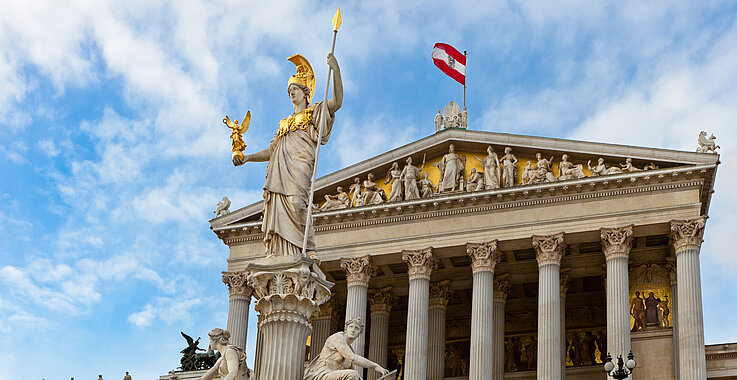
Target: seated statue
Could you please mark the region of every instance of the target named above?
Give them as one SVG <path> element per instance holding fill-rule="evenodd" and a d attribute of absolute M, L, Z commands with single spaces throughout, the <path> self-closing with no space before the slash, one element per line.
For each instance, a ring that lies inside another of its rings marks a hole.
<path fill-rule="evenodd" d="M 320 353 L 307 367 L 303 378 L 305 380 L 361 380 L 361 377 L 353 367 L 355 365 L 367 368 L 372 368 L 383 376 L 390 373 L 388 370 L 373 362 L 354 353 L 351 347 L 352 342 L 362 334 L 364 330 L 364 326 L 360 318 L 346 320 L 345 327 L 345 331 L 336 333 L 328 337 Z"/>
<path fill-rule="evenodd" d="M 215 328 L 209 333 L 210 341 L 210 349 L 219 351 L 221 356 L 215 363 L 201 378 L 201 380 L 209 380 L 214 379 L 218 376 L 224 380 L 250 380 L 255 378 L 254 373 L 247 367 L 246 360 L 246 354 L 242 349 L 229 343 L 230 332 L 219 328 Z"/>
<path fill-rule="evenodd" d="M 484 172 L 476 172 L 476 168 L 472 168 L 470 173 L 467 187 L 467 191 L 470 192 L 484 190 L 485 186 L 484 176 Z"/>
<path fill-rule="evenodd" d="M 361 205 L 372 205 L 379 204 L 383 203 L 385 198 L 385 194 L 384 190 L 379 187 L 374 181 L 374 175 L 371 173 L 369 173 L 367 179 L 363 183 L 363 191 L 361 195 Z"/>

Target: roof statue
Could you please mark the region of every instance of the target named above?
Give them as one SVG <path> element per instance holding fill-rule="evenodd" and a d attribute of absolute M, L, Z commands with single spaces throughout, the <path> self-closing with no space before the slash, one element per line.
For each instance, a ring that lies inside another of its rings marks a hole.
<path fill-rule="evenodd" d="M 716 149 L 721 148 L 715 142 L 716 138 L 713 134 L 707 138 L 707 132 L 701 131 L 699 134 L 698 142 L 699 146 L 696 151 L 699 153 L 707 153 L 711 152 L 716 154 Z"/>

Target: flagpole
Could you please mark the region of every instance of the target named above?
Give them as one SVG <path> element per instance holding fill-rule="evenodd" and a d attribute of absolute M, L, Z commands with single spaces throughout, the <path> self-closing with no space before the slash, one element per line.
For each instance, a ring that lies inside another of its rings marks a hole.
<path fill-rule="evenodd" d="M 307 257 L 307 253 L 306 251 L 309 233 L 313 221 L 312 218 L 312 207 L 314 199 L 314 187 L 316 176 L 321 143 L 323 129 L 327 126 L 328 111 L 327 104 L 330 81 L 332 74 L 332 68 L 329 68 L 324 95 L 324 99 L 322 106 L 320 121 L 320 125 L 318 128 L 318 136 L 315 151 L 315 160 L 311 180 L 307 208 L 307 215 L 302 250 L 302 257 Z M 334 54 L 338 28 L 342 22 L 340 12 L 340 7 L 333 19 L 334 30 L 330 55 Z"/>
<path fill-rule="evenodd" d="M 467 51 L 464 51 L 464 57 L 466 57 L 466 64 L 465 69 L 463 89 L 463 106 L 465 110 L 466 104 L 466 82 L 465 78 L 467 78 Z"/>

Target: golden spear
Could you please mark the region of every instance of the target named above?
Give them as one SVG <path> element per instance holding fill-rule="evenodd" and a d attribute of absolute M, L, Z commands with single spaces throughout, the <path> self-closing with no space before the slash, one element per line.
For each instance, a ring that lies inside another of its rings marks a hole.
<path fill-rule="evenodd" d="M 305 230 L 302 249 L 302 256 L 307 257 L 306 249 L 307 249 L 308 234 L 313 221 L 312 218 L 312 206 L 314 199 L 314 185 L 316 177 L 322 134 L 323 130 L 326 126 L 328 114 L 327 104 L 330 81 L 332 73 L 332 68 L 329 68 L 324 95 L 324 100 L 322 104 L 321 120 L 321 124 L 318 130 L 318 135 L 315 153 L 315 159 L 311 181 L 307 209 L 307 214 Z M 342 22 L 340 7 L 339 7 L 332 21 L 333 27 L 333 33 L 332 44 L 330 54 L 334 54 L 336 40 L 338 29 Z"/>

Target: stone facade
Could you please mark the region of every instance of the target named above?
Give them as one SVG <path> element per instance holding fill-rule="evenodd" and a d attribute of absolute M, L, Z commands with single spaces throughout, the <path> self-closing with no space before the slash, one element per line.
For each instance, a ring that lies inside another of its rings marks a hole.
<path fill-rule="evenodd" d="M 400 371 L 403 379 L 603 379 L 602 362 L 608 351 L 615 357 L 633 351 L 638 364 L 634 377 L 645 379 L 685 379 L 720 378 L 734 369 L 728 362 L 730 353 L 712 354 L 704 346 L 698 259 L 719 156 L 713 155 L 461 130 L 447 130 L 317 180 L 316 200 L 334 192 L 337 185 L 347 189 L 356 177 L 387 173 L 394 161 L 428 156 L 424 170 L 437 185 L 439 171 L 431 165 L 446 154 L 451 143 L 465 164 L 464 178 L 468 178 L 476 157 L 485 157 L 489 145 L 498 153 L 509 147 L 519 161 L 515 170 L 520 177 L 527 162 L 537 162 L 536 153 L 555 158 L 549 169 L 553 179 L 561 176 L 558 160 L 566 153 L 566 168 L 582 164 L 584 177 L 551 181 L 550 176 L 525 186 L 516 178 L 515 186 L 437 194 L 430 197 L 315 213 L 315 240 L 321 267 L 332 287 L 334 302 L 347 305 L 345 316 L 360 316 L 371 323 L 363 339 L 353 350 L 367 353 L 370 360 Z M 258 203 L 212 220 L 212 229 L 229 248 L 228 273 L 242 271 L 263 255 Z M 651 164 L 658 169 L 591 176 L 584 163 L 597 161 L 602 156 L 610 167 L 621 161 L 641 167 Z M 366 378 L 378 378 L 368 370 Z"/>

